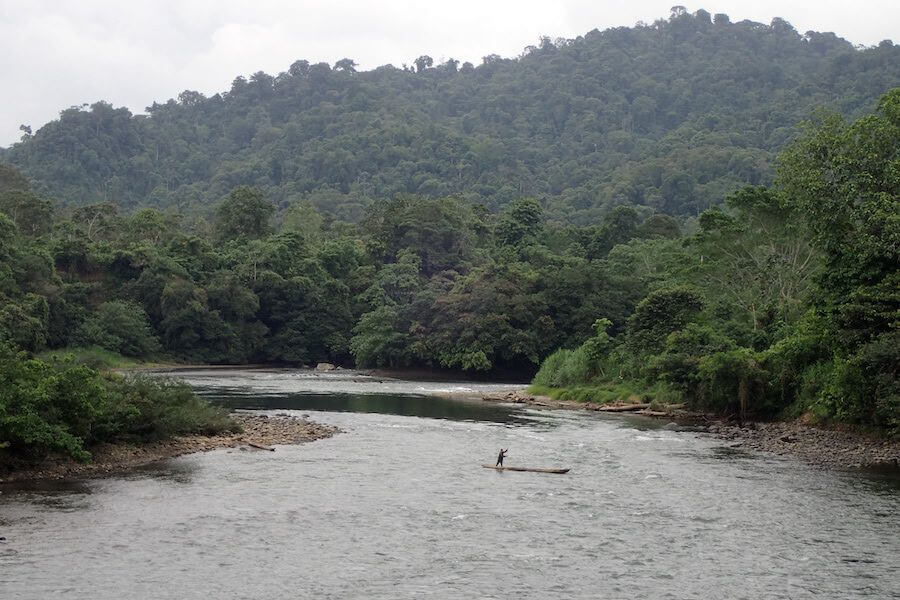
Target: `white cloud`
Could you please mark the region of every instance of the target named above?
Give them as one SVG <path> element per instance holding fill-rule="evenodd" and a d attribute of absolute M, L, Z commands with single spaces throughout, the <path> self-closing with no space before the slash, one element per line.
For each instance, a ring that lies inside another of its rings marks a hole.
<path fill-rule="evenodd" d="M 451 4 L 404 0 L 376 2 L 341 0 L 129 0 L 32 0 L 0 0 L 0 71 L 3 83 L 3 101 L 0 105 L 0 146 L 19 139 L 18 124 L 29 124 L 36 128 L 55 117 L 61 109 L 102 99 L 138 112 L 155 101 L 162 102 L 188 88 L 209 94 L 227 89 L 235 76 L 262 70 L 275 75 L 299 58 L 332 63 L 343 57 L 353 58 L 366 70 L 387 63 L 410 63 L 420 54 L 478 62 L 484 54 L 516 55 L 543 35 L 571 38 L 591 30 L 665 18 L 675 0 L 622 1 L 618 0 L 458 0 Z M 735 21 L 747 18 L 767 23 L 776 15 L 785 18 L 799 30 L 833 31 L 855 43 L 869 44 L 900 37 L 900 2 L 877 0 L 850 3 L 827 0 L 792 2 L 758 0 L 751 5 L 735 0 L 712 0 L 701 5 L 711 13 L 725 12 Z"/>

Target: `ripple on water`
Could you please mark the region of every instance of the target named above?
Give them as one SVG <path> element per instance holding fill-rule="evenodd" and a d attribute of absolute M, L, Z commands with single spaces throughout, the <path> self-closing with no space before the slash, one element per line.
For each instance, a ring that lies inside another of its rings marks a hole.
<path fill-rule="evenodd" d="M 280 447 L 272 454 L 218 452 L 179 458 L 163 467 L 83 485 L 84 489 L 9 491 L 0 500 L 0 580 L 4 598 L 120 598 L 126 589 L 131 597 L 374 598 L 887 598 L 895 595 L 900 505 L 896 486 L 860 475 L 817 471 L 790 461 L 763 459 L 722 448 L 714 440 L 689 432 L 631 427 L 627 421 L 591 414 L 523 411 L 516 407 L 476 406 L 434 398 L 387 398 L 368 393 L 378 385 L 350 374 L 319 379 L 271 369 L 263 373 L 191 376 L 213 396 L 230 394 L 223 386 L 241 390 L 230 401 L 293 414 L 306 414 L 347 431 L 324 443 Z M 568 476 L 494 472 L 480 468 L 502 447 L 510 447 L 510 464 L 572 467 Z M 335 387 L 336 395 L 301 398 L 297 388 L 321 390 L 324 381 Z M 354 386 L 369 386 L 364 396 L 347 392 Z M 403 382 L 388 384 L 401 395 Z"/>

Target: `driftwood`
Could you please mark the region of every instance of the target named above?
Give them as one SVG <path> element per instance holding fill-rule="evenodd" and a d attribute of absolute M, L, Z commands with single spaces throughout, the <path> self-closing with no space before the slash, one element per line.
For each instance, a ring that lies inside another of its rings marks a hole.
<path fill-rule="evenodd" d="M 249 446 L 259 449 L 269 451 L 275 451 L 274 447 L 267 446 L 260 444 L 252 442 L 244 442 Z"/>
<path fill-rule="evenodd" d="M 637 411 L 636 415 L 637 414 L 654 417 L 664 417 L 671 416 L 669 412 L 662 411 L 658 411 L 647 409 Z"/>
<path fill-rule="evenodd" d="M 571 469 L 567 468 L 535 468 L 513 467 L 505 467 L 489 465 L 482 465 L 483 468 L 494 469 L 500 471 L 534 472 L 542 473 L 565 474 Z"/>
<path fill-rule="evenodd" d="M 649 403 L 641 403 L 639 404 L 615 405 L 606 405 L 602 406 L 597 410 L 608 412 L 632 412 L 642 410 L 649 409 L 650 405 Z"/>

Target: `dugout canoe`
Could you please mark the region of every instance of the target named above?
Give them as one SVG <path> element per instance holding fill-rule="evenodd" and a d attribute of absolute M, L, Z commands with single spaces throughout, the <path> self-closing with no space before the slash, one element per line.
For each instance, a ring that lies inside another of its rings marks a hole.
<path fill-rule="evenodd" d="M 483 468 L 493 469 L 500 471 L 534 472 L 542 473 L 563 474 L 567 473 L 570 469 L 568 468 L 536 468 L 514 467 L 504 467 L 489 465 L 482 465 Z"/>

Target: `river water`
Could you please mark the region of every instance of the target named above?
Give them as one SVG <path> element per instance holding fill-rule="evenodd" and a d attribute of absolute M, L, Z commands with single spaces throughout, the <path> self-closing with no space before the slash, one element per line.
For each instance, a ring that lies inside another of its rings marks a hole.
<path fill-rule="evenodd" d="M 502 391 L 510 386 L 379 380 L 350 372 L 324 374 L 294 371 L 181 371 L 177 374 L 205 395 L 233 407 L 305 415 L 345 431 L 331 439 L 264 452 L 224 450 L 174 459 L 118 477 L 39 487 L 0 487 L 0 599 L 14 599 L 361 598 L 504 598 L 707 599 L 900 598 L 900 488 L 897 481 L 858 473 L 817 470 L 792 460 L 743 454 L 706 435 L 640 420 L 578 412 L 544 411 L 466 401 L 482 391 Z M 479 465 L 493 462 L 499 447 L 509 447 L 508 466 L 571 467 L 567 475 L 492 471 Z"/>

